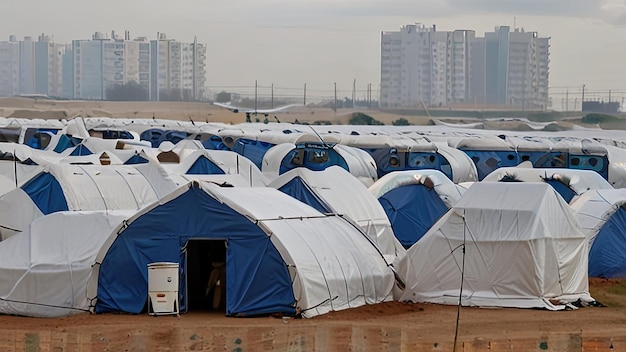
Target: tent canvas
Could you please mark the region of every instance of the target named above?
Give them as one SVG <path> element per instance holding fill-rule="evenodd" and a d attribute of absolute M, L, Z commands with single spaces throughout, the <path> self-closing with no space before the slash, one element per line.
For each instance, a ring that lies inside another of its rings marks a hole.
<path fill-rule="evenodd" d="M 622 278 L 626 276 L 626 189 L 605 190 L 588 191 L 576 200 L 572 205 L 578 220 L 589 242 L 589 276 L 596 277 L 614 278 L 618 277 Z"/>
<path fill-rule="evenodd" d="M 389 300 L 394 277 L 379 251 L 362 233 L 340 217 L 326 216 L 278 191 L 270 188 L 224 188 L 211 184 L 193 182 L 143 210 L 115 230 L 98 255 L 88 295 L 95 303 L 95 312 L 120 311 L 137 313 L 142 311 L 147 298 L 147 263 L 168 261 L 179 263 L 181 268 L 180 293 L 182 310 L 185 303 L 185 261 L 183 247 L 190 239 L 210 239 L 226 241 L 228 247 L 226 255 L 226 315 L 252 315 L 278 312 L 293 314 L 300 310 L 305 318 L 330 311 Z"/>
<path fill-rule="evenodd" d="M 307 204 L 324 213 L 333 213 L 346 216 L 354 222 L 381 250 L 389 262 L 393 262 L 404 254 L 405 250 L 396 239 L 386 214 L 378 202 L 363 184 L 347 171 L 338 166 L 332 166 L 322 171 L 313 171 L 303 168 L 294 169 L 280 176 L 269 185 Z"/>
<path fill-rule="evenodd" d="M 102 245 L 110 235 L 111 231 L 133 213 L 128 211 L 109 211 L 107 212 L 60 212 L 42 217 L 32 222 L 26 230 L 0 243 L 0 313 L 40 317 L 57 317 L 86 312 L 89 308 L 86 293 L 88 280 L 91 273 L 91 268 Z"/>
<path fill-rule="evenodd" d="M 408 250 L 398 269 L 407 286 L 398 299 L 402 301 L 416 301 L 449 304 L 458 304 L 462 276 L 464 277 L 461 305 L 559 309 L 564 306 L 552 302 L 568 303 L 578 300 L 593 301 L 588 292 L 587 259 L 587 241 L 574 217 L 573 212 L 560 196 L 547 184 L 535 183 L 477 183 L 470 187 L 450 211 L 439 220 L 423 238 Z"/>

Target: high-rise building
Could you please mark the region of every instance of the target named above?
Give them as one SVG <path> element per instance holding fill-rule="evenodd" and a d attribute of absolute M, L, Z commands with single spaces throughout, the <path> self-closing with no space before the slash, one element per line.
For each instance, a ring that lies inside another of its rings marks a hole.
<path fill-rule="evenodd" d="M 470 80 L 471 74 L 469 62 L 471 54 L 471 44 L 475 36 L 474 31 L 458 30 L 451 32 L 437 31 L 435 26 L 431 27 L 416 24 L 403 26 L 399 32 L 382 32 L 381 41 L 381 90 L 380 103 L 382 107 L 423 108 L 423 105 L 432 106 L 441 106 L 453 103 L 461 103 L 466 102 L 470 95 Z"/>
<path fill-rule="evenodd" d="M 381 107 L 403 108 L 414 108 L 450 106 L 455 104 L 490 105 L 510 106 L 518 108 L 537 109 L 546 108 L 548 103 L 549 53 L 549 38 L 539 38 L 537 33 L 516 29 L 512 33 L 507 26 L 497 27 L 495 32 L 485 33 L 485 38 L 476 38 L 473 30 L 457 30 L 450 32 L 437 31 L 435 26 L 429 27 L 417 24 L 403 26 L 399 32 L 381 32 L 381 79 L 380 102 Z"/>
<path fill-rule="evenodd" d="M 475 99 L 481 104 L 507 106 L 525 109 L 543 109 L 547 107 L 548 103 L 549 65 L 549 38 L 540 38 L 537 32 L 526 32 L 522 29 L 515 29 L 511 32 L 510 27 L 506 26 L 496 27 L 495 32 L 487 32 L 484 37 L 477 41 L 473 47 L 472 52 L 473 57 L 478 59 L 472 61 L 472 68 L 476 75 L 473 80 L 474 85 Z"/>
<path fill-rule="evenodd" d="M 205 71 L 206 46 L 196 43 L 183 43 L 170 39 L 163 33 L 159 33 L 157 40 L 151 41 L 151 69 L 150 100 L 200 100 L 205 98 L 206 69 Z"/>
<path fill-rule="evenodd" d="M 62 92 L 62 57 L 65 49 L 63 45 L 53 43 L 50 36 L 41 34 L 36 42 L 30 37 L 26 37 L 20 42 L 12 35 L 7 42 L 0 42 L 0 96 L 8 96 L 22 94 L 37 94 L 53 96 L 60 96 Z"/>
<path fill-rule="evenodd" d="M 15 36 L 11 36 L 9 41 L 0 42 L 0 96 L 11 96 L 19 94 L 20 74 L 20 42 L 16 41 Z"/>

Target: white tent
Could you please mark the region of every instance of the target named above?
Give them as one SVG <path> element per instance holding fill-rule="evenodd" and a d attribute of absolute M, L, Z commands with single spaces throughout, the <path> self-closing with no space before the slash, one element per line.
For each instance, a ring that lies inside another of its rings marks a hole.
<path fill-rule="evenodd" d="M 114 311 L 141 312 L 146 298 L 146 264 L 171 256 L 178 258 L 189 239 L 219 239 L 228 242 L 227 273 L 232 275 L 227 284 L 227 314 L 238 314 L 241 306 L 259 306 L 257 302 L 276 299 L 272 295 L 253 288 L 259 285 L 275 288 L 280 280 L 272 276 L 284 271 L 297 308 L 307 318 L 328 312 L 391 300 L 391 290 L 394 284 L 394 274 L 378 249 L 362 232 L 340 217 L 324 215 L 307 205 L 271 188 L 255 188 L 221 187 L 212 184 L 193 182 L 142 210 L 115 229 L 100 250 L 88 288 L 88 296 L 95 304 L 95 312 Z M 268 250 L 273 248 L 280 256 L 280 262 L 270 262 L 275 266 L 267 273 L 268 267 L 260 264 Z M 274 309 L 264 305 L 263 311 Z"/>
<path fill-rule="evenodd" d="M 137 210 L 148 204 L 152 203 L 177 188 L 173 183 L 161 178 L 155 171 L 151 174 L 154 180 L 150 179 L 135 167 L 122 165 L 72 165 L 64 164 L 56 165 L 52 164 L 45 167 L 43 171 L 29 181 L 25 182 L 22 186 L 0 196 L 0 232 L 4 240 L 16 231 L 23 231 L 28 224 L 39 216 L 57 211 L 70 210 L 111 210 L 132 209 Z M 151 165 L 144 164 L 139 166 L 143 172 L 150 170 Z"/>
<path fill-rule="evenodd" d="M 270 183 L 269 186 L 280 190 L 303 201 L 297 195 L 303 193 L 302 187 L 311 192 L 312 195 L 322 201 L 329 211 L 337 214 L 346 216 L 357 224 L 378 246 L 389 262 L 393 262 L 405 254 L 405 250 L 395 237 L 388 218 L 380 204 L 364 185 L 344 169 L 338 166 L 332 166 L 322 171 L 313 171 L 303 168 L 296 168 L 285 173 Z M 290 183 L 298 178 L 302 180 L 304 184 L 290 187 Z"/>
<path fill-rule="evenodd" d="M 603 189 L 588 191 L 571 204 L 583 231 L 587 236 L 589 243 L 589 276 L 610 278 L 619 277 L 626 277 L 626 226 L 626 189 Z"/>
<path fill-rule="evenodd" d="M 111 231 L 123 220 L 131 216 L 133 212 L 123 211 L 111 211 L 107 212 L 59 212 L 34 220 L 26 230 L 0 243 L 0 314 L 14 314 L 39 317 L 57 317 L 86 312 L 89 306 L 86 294 L 87 283 L 97 254 L 104 242 L 110 235 Z"/>
<path fill-rule="evenodd" d="M 447 304 L 458 304 L 462 277 L 464 282 L 461 305 L 559 309 L 564 304 L 579 300 L 587 302 L 593 301 L 588 292 L 587 258 L 588 244 L 570 208 L 549 185 L 537 183 L 477 183 L 470 187 L 452 209 L 438 221 L 424 237 L 407 251 L 407 255 L 399 262 L 398 269 L 407 286 L 398 299 L 402 301 L 428 302 Z"/>

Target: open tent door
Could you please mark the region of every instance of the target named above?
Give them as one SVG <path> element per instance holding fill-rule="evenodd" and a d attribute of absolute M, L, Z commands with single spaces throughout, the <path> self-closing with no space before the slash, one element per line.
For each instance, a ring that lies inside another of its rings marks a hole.
<path fill-rule="evenodd" d="M 181 308 L 181 312 L 209 310 L 221 311 L 225 314 L 226 308 L 226 254 L 227 244 L 225 240 L 193 239 L 187 241 L 182 249 L 181 256 L 181 262 L 183 267 L 181 271 L 180 296 Z"/>

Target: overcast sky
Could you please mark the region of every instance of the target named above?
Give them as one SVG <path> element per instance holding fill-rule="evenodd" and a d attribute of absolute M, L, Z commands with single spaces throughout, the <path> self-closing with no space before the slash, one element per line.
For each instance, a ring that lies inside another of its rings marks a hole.
<path fill-rule="evenodd" d="M 626 94 L 626 0 L 221 0 L 109 0 L 105 2 L 85 0 L 5 0 L 0 15 L 0 40 L 7 40 L 12 33 L 20 39 L 45 33 L 53 36 L 55 42 L 65 43 L 75 39 L 90 39 L 93 32 L 130 31 L 131 37 L 142 36 L 154 39 L 159 31 L 180 42 L 191 42 L 196 35 L 199 42 L 207 44 L 207 78 L 210 89 L 217 91 L 231 87 L 247 87 L 252 90 L 257 79 L 260 94 L 270 94 L 269 85 L 274 84 L 276 95 L 301 95 L 305 82 L 309 96 L 332 95 L 335 82 L 340 96 L 350 96 L 354 78 L 360 95 L 364 95 L 368 83 L 372 84 L 375 96 L 380 78 L 380 31 L 397 31 L 405 24 L 421 23 L 429 26 L 436 24 L 438 30 L 474 29 L 478 37 L 500 25 L 517 26 L 551 39 L 550 84 L 556 99 L 568 89 L 571 95 L 579 95 L 584 83 L 589 96 L 612 89 L 614 98 Z"/>

